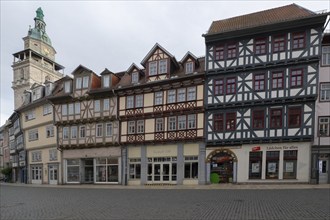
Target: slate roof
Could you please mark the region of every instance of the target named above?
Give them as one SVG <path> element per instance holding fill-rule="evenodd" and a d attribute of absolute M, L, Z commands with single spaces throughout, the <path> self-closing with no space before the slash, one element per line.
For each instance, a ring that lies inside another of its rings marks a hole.
<path fill-rule="evenodd" d="M 289 21 L 297 20 L 302 18 L 311 17 L 317 15 L 317 14 L 296 4 L 288 5 L 271 9 L 253 13 L 216 21 L 213 21 L 206 35 L 221 33 L 245 29 L 254 27 L 261 26 Z"/>

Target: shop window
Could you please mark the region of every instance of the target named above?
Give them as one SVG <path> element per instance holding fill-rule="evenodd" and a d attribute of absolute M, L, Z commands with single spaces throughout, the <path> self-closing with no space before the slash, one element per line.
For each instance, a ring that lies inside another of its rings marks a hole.
<path fill-rule="evenodd" d="M 184 165 L 185 163 L 184 172 L 184 178 L 187 179 L 198 179 L 198 156 L 186 156 L 185 158 Z"/>
<path fill-rule="evenodd" d="M 129 179 L 133 180 L 136 179 L 140 179 L 141 177 L 141 159 L 139 158 L 131 158 L 133 159 L 129 159 Z"/>
<path fill-rule="evenodd" d="M 279 151 L 267 151 L 266 154 L 266 179 L 278 179 L 279 161 Z"/>
<path fill-rule="evenodd" d="M 288 151 L 284 151 L 283 164 L 283 179 L 294 179 L 296 178 L 297 162 L 297 150 L 286 150 Z"/>
<path fill-rule="evenodd" d="M 262 152 L 260 151 L 258 152 L 250 152 L 249 155 L 249 179 L 261 179 L 262 173 Z"/>
<path fill-rule="evenodd" d="M 117 183 L 118 181 L 118 158 L 97 158 L 96 161 L 96 182 L 109 182 L 109 183 L 113 182 Z"/>
<path fill-rule="evenodd" d="M 79 174 L 80 160 L 78 159 L 69 159 L 71 160 L 67 160 L 67 182 L 79 182 Z"/>

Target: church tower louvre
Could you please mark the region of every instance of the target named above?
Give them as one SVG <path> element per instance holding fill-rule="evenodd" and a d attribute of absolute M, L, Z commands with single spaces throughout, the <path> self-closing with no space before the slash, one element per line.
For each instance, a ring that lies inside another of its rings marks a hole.
<path fill-rule="evenodd" d="M 13 69 L 13 77 L 12 88 L 14 91 L 14 109 L 20 108 L 24 101 L 24 91 L 29 90 L 34 83 L 42 84 L 46 81 L 53 82 L 61 78 L 64 74 L 60 72 L 64 70 L 63 66 L 55 62 L 55 56 L 56 52 L 52 45 L 51 41 L 46 32 L 46 24 L 44 20 L 44 15 L 42 9 L 38 8 L 36 12 L 36 16 L 34 19 L 35 23 L 34 28 L 29 28 L 27 36 L 23 38 L 24 44 L 24 50 L 14 53 L 14 59 L 12 67 Z"/>

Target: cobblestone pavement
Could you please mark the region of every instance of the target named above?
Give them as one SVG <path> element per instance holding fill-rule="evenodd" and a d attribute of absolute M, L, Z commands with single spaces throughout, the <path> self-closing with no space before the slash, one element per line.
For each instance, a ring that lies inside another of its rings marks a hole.
<path fill-rule="evenodd" d="M 294 189 L 284 189 L 285 187 L 273 189 L 262 188 L 248 189 L 222 189 L 216 188 L 210 189 L 172 188 L 172 190 L 147 187 L 134 188 L 90 187 L 33 187 L 21 185 L 0 184 L 0 219 L 29 219 L 33 220 L 62 219 L 149 219 L 251 219 L 308 220 L 330 220 L 330 189 L 326 187 L 303 187 L 299 186 Z"/>

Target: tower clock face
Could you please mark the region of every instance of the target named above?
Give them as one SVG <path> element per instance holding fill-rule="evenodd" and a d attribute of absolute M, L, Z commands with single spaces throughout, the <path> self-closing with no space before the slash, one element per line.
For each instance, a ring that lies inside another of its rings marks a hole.
<path fill-rule="evenodd" d="M 48 55 L 49 54 L 49 50 L 46 48 L 44 48 L 43 51 L 45 55 Z"/>

